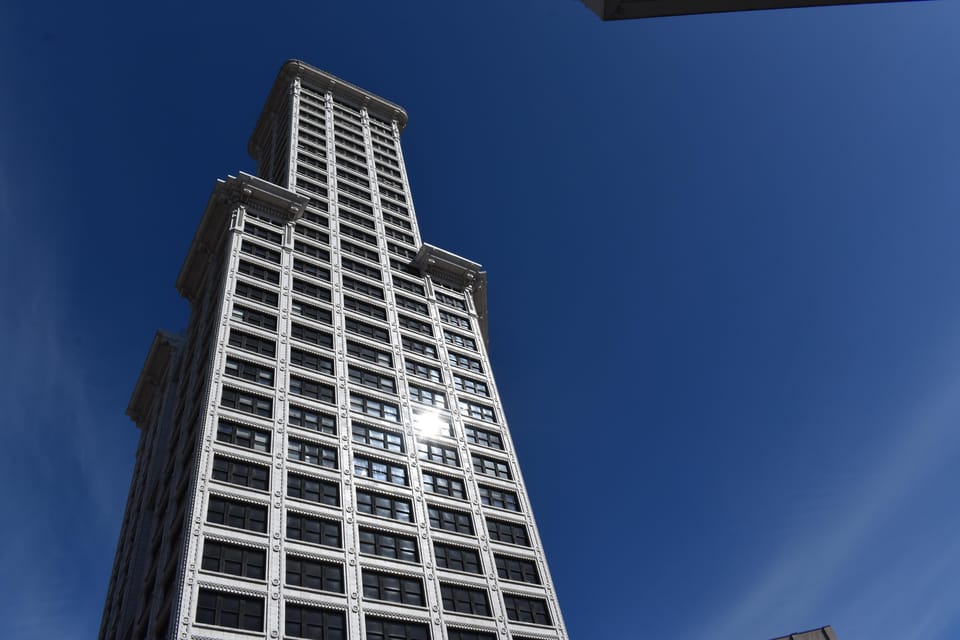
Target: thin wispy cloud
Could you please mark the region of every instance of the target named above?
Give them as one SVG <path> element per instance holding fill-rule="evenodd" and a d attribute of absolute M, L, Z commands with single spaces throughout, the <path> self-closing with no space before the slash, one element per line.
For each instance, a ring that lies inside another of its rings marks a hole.
<path fill-rule="evenodd" d="M 960 547 L 948 536 L 928 541 L 933 545 L 916 550 L 907 567 L 889 566 L 889 559 L 869 555 L 874 542 L 883 538 L 916 497 L 923 495 L 936 472 L 955 462 L 960 447 L 960 373 L 892 420 L 896 427 L 877 431 L 889 435 L 881 447 L 864 442 L 864 451 L 875 453 L 855 462 L 860 477 L 850 476 L 850 485 L 837 488 L 828 508 L 806 527 L 783 532 L 785 541 L 777 556 L 769 558 L 766 571 L 752 579 L 747 590 L 717 604 L 717 613 L 683 636 L 687 638 L 733 638 L 743 629 L 755 629 L 759 638 L 800 629 L 782 628 L 785 620 L 810 620 L 810 626 L 841 623 L 837 620 L 811 620 L 812 612 L 831 610 L 831 600 L 841 595 L 855 603 L 837 612 L 840 619 L 860 619 L 861 628 L 875 626 L 882 636 L 892 631 L 885 619 L 885 609 L 907 601 L 917 601 L 918 627 L 912 627 L 912 637 L 930 639 L 955 615 L 956 587 L 943 581 L 953 577 L 945 568 L 955 566 L 960 560 Z M 948 587 L 949 596 L 930 598 L 932 586 Z M 869 598 L 850 598 L 850 588 L 870 590 Z"/>

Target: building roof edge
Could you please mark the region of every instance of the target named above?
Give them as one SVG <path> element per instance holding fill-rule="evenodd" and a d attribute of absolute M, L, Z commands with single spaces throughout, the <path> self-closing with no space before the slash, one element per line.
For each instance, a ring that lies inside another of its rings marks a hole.
<path fill-rule="evenodd" d="M 288 85 L 295 77 L 300 77 L 303 84 L 323 92 L 336 89 L 338 97 L 366 108 L 371 113 L 388 121 L 396 120 L 398 128 L 402 131 L 408 122 L 408 115 L 402 107 L 366 90 L 300 60 L 290 59 L 283 64 L 277 75 L 248 143 L 248 153 L 255 160 L 259 161 L 262 142 L 267 133 L 267 123 L 281 102 Z"/>

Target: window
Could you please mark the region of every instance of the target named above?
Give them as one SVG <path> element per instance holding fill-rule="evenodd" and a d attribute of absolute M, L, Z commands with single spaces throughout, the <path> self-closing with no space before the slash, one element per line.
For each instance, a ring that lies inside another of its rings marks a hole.
<path fill-rule="evenodd" d="M 471 517 L 469 513 L 433 505 L 428 505 L 428 511 L 431 528 L 450 531 L 464 534 L 473 535 L 474 531 Z"/>
<path fill-rule="evenodd" d="M 430 634 L 428 625 L 419 623 L 403 622 L 390 619 L 382 619 L 365 616 L 366 640 L 430 640 Z"/>
<path fill-rule="evenodd" d="M 332 297 L 329 288 L 317 286 L 295 277 L 294 276 L 292 289 L 296 292 L 326 302 L 331 302 Z"/>
<path fill-rule="evenodd" d="M 294 271 L 326 281 L 330 282 L 330 270 L 315 264 L 298 259 L 294 259 L 293 264 Z"/>
<path fill-rule="evenodd" d="M 243 323 L 271 331 L 275 331 L 277 327 L 277 320 L 276 316 L 247 307 L 235 304 L 232 311 L 232 317 L 236 320 Z"/>
<path fill-rule="evenodd" d="M 212 479 L 258 490 L 267 490 L 269 483 L 269 467 L 238 461 L 215 454 L 213 462 Z"/>
<path fill-rule="evenodd" d="M 520 508 L 517 494 L 511 491 L 503 490 L 483 485 L 478 485 L 480 499 L 481 503 L 485 505 L 519 512 Z"/>
<path fill-rule="evenodd" d="M 339 484 L 293 473 L 287 473 L 287 496 L 326 505 L 335 506 L 340 506 L 339 493 Z"/>
<path fill-rule="evenodd" d="M 468 441 L 474 444 L 495 449 L 503 450 L 504 448 L 502 437 L 498 433 L 492 432 L 477 428 L 471 425 L 465 425 L 465 433 Z"/>
<path fill-rule="evenodd" d="M 287 512 L 286 535 L 289 539 L 338 548 L 342 548 L 342 537 L 340 524 L 336 522 L 300 514 Z"/>
<path fill-rule="evenodd" d="M 398 319 L 400 326 L 432 337 L 433 335 L 433 329 L 430 323 L 421 321 L 405 315 L 399 314 Z"/>
<path fill-rule="evenodd" d="M 491 540 L 528 547 L 531 546 L 526 528 L 523 524 L 503 521 L 487 518 L 486 521 L 488 532 Z"/>
<path fill-rule="evenodd" d="M 551 619 L 547 610 L 547 605 L 545 600 L 504 594 L 504 602 L 508 619 L 514 621 L 546 625 L 552 624 Z"/>
<path fill-rule="evenodd" d="M 242 379 L 265 386 L 272 387 L 274 378 L 274 369 L 272 368 L 228 356 L 225 363 L 225 374 L 229 376 Z"/>
<path fill-rule="evenodd" d="M 455 374 L 454 373 L 453 378 L 455 387 L 459 390 L 484 396 L 489 397 L 489 392 L 487 384 L 485 382 L 476 380 Z"/>
<path fill-rule="evenodd" d="M 267 529 L 267 508 L 261 505 L 227 499 L 217 496 L 210 496 L 208 503 L 207 522 L 256 532 L 265 533 Z"/>
<path fill-rule="evenodd" d="M 341 264 L 343 268 L 358 274 L 372 278 L 376 280 L 382 280 L 382 272 L 377 268 L 345 257 L 341 259 Z M 381 292 L 381 296 L 378 296 L 382 298 L 382 290 Z"/>
<path fill-rule="evenodd" d="M 200 588 L 198 595 L 196 618 L 197 623 L 253 631 L 263 631 L 264 613 L 264 603 L 262 598 L 220 592 L 204 588 Z"/>
<path fill-rule="evenodd" d="M 426 296 L 425 288 L 421 285 L 402 278 L 394 277 L 393 279 L 394 285 L 398 288 L 414 293 L 421 296 Z"/>
<path fill-rule="evenodd" d="M 272 417 L 272 399 L 259 397 L 233 388 L 224 387 L 222 391 L 221 402 L 221 406 L 233 409 L 237 411 L 269 418 Z"/>
<path fill-rule="evenodd" d="M 245 260 L 240 260 L 238 264 L 238 272 L 263 281 L 273 284 L 279 284 L 280 275 L 279 272 Z"/>
<path fill-rule="evenodd" d="M 336 435 L 336 420 L 335 416 L 307 408 L 291 405 L 289 409 L 289 425 L 295 426 L 331 435 Z"/>
<path fill-rule="evenodd" d="M 276 353 L 276 348 L 275 341 L 270 339 L 261 337 L 234 329 L 230 329 L 229 344 L 234 347 L 257 354 L 270 357 L 274 357 Z"/>
<path fill-rule="evenodd" d="M 379 418 L 396 422 L 400 422 L 399 413 L 399 409 L 397 405 L 374 399 L 369 397 L 350 394 L 351 410 L 355 411 Z"/>
<path fill-rule="evenodd" d="M 291 337 L 315 345 L 328 348 L 332 348 L 333 344 L 333 338 L 331 334 L 326 332 L 320 331 L 295 322 L 291 326 Z"/>
<path fill-rule="evenodd" d="M 380 374 L 370 371 L 350 366 L 348 368 L 349 380 L 354 383 L 381 391 L 392 393 L 396 393 L 396 382 L 393 377 Z"/>
<path fill-rule="evenodd" d="M 249 241 L 244 239 L 241 244 L 241 252 L 279 265 L 281 261 L 281 254 L 277 251 Z"/>
<path fill-rule="evenodd" d="M 297 225 L 294 230 L 294 233 L 303 237 L 309 238 L 325 244 L 329 244 L 329 234 L 325 232 L 303 225 Z"/>
<path fill-rule="evenodd" d="M 425 303 L 400 295 L 395 295 L 396 304 L 400 308 L 404 308 L 425 316 L 429 316 L 429 309 Z"/>
<path fill-rule="evenodd" d="M 406 372 L 410 375 L 433 381 L 438 383 L 442 383 L 441 371 L 437 368 L 405 357 L 405 366 Z"/>
<path fill-rule="evenodd" d="M 459 479 L 424 471 L 422 475 L 425 488 L 428 492 L 453 498 L 462 499 L 466 499 L 465 487 L 463 481 Z"/>
<path fill-rule="evenodd" d="M 353 238 L 365 243 L 375 246 L 377 245 L 377 240 L 375 236 L 354 227 L 341 223 L 339 226 L 341 235 Z"/>
<path fill-rule="evenodd" d="M 253 285 L 243 281 L 238 281 L 235 288 L 235 292 L 237 296 L 265 304 L 269 306 L 278 307 L 279 297 L 277 293 Z"/>
<path fill-rule="evenodd" d="M 344 325 L 347 331 L 359 335 L 387 344 L 390 343 L 389 333 L 387 329 L 382 327 L 363 322 L 350 317 L 346 317 Z"/>
<path fill-rule="evenodd" d="M 454 437 L 453 425 L 449 419 L 438 412 L 430 410 L 423 412 L 415 410 L 412 413 L 412 418 L 413 428 L 425 436 L 432 434 Z"/>
<path fill-rule="evenodd" d="M 286 584 L 306 588 L 339 593 L 344 593 L 344 578 L 342 565 L 332 562 L 327 562 L 310 558 L 303 558 L 287 555 L 286 560 Z"/>
<path fill-rule="evenodd" d="M 536 584 L 541 584 L 540 578 L 536 563 L 532 560 L 517 558 L 495 554 L 495 560 L 499 577 L 503 579 Z"/>
<path fill-rule="evenodd" d="M 417 540 L 413 537 L 378 531 L 361 527 L 359 531 L 359 537 L 360 553 L 369 555 L 373 555 L 411 562 L 419 562 L 419 556 L 417 544 Z"/>
<path fill-rule="evenodd" d="M 393 253 L 408 259 L 412 259 L 416 257 L 417 253 L 415 250 L 405 247 L 396 244 L 388 241 L 387 246 L 389 252 Z"/>
<path fill-rule="evenodd" d="M 374 213 L 371 206 L 355 199 L 346 196 L 341 193 L 338 198 L 339 202 L 358 210 L 370 214 Z M 369 194 L 357 189 L 353 189 L 353 192 L 357 192 L 364 197 L 369 198 Z M 338 183 L 338 187 L 344 190 L 352 189 L 344 183 Z"/>
<path fill-rule="evenodd" d="M 435 359 L 437 358 L 437 351 L 434 345 L 415 340 L 406 336 L 402 336 L 401 342 L 404 349 L 413 352 Z"/>
<path fill-rule="evenodd" d="M 474 470 L 478 473 L 512 481 L 512 476 L 507 461 L 484 457 L 474 454 L 472 458 Z"/>
<path fill-rule="evenodd" d="M 418 445 L 419 459 L 427 461 L 459 467 L 459 459 L 456 448 L 426 441 L 419 441 Z"/>
<path fill-rule="evenodd" d="M 449 352 L 449 361 L 452 366 L 468 369 L 479 373 L 483 373 L 483 369 L 479 360 L 467 356 L 452 352 Z"/>
<path fill-rule="evenodd" d="M 464 329 L 471 330 L 471 324 L 469 319 L 452 313 L 442 309 L 439 312 L 441 321 Z"/>
<path fill-rule="evenodd" d="M 347 640 L 345 614 L 341 611 L 328 610 L 289 603 L 285 607 L 285 620 L 284 635 L 312 640 Z"/>
<path fill-rule="evenodd" d="M 425 602 L 423 584 L 421 578 L 401 576 L 376 572 L 364 569 L 362 573 L 363 597 L 372 599 L 409 605 L 424 606 Z"/>
<path fill-rule="evenodd" d="M 441 292 L 437 292 L 436 295 L 438 301 L 442 303 L 464 311 L 466 311 L 466 306 L 462 298 L 452 296 Z"/>
<path fill-rule="evenodd" d="M 452 612 L 483 616 L 490 616 L 489 601 L 485 590 L 440 583 L 444 610 Z"/>
<path fill-rule="evenodd" d="M 384 299 L 384 294 L 381 288 L 347 276 L 342 276 L 343 289 L 349 290 L 376 298 L 380 299 Z"/>
<path fill-rule="evenodd" d="M 332 314 L 329 310 L 313 305 L 307 303 L 295 298 L 291 303 L 291 309 L 293 314 L 313 320 L 328 325 L 332 324 Z"/>
<path fill-rule="evenodd" d="M 385 227 L 384 230 L 386 235 L 406 243 L 409 244 L 414 244 L 414 240 L 413 236 L 398 230 L 391 227 Z M 384 201 L 383 203 L 384 207 L 389 209 L 391 208 L 388 202 Z"/>
<path fill-rule="evenodd" d="M 412 230 L 412 225 L 408 220 L 392 214 L 384 212 L 383 216 L 385 221 L 396 226 L 409 230 Z M 381 194 L 385 193 L 396 200 L 404 201 L 405 197 L 400 194 L 395 193 L 385 189 L 381 189 Z"/>
<path fill-rule="evenodd" d="M 407 470 L 405 466 L 400 464 L 377 460 L 358 455 L 354 455 L 354 474 L 357 476 L 366 477 L 375 480 L 388 482 L 403 486 L 407 486 Z"/>
<path fill-rule="evenodd" d="M 329 225 L 329 221 L 327 217 L 307 210 L 302 214 L 302 220 L 327 228 Z M 326 211 L 327 209 L 326 203 L 322 202 L 321 201 L 320 206 L 312 205 L 319 209 Z"/>
<path fill-rule="evenodd" d="M 282 244 L 282 235 L 279 233 L 251 223 L 249 221 L 244 224 L 244 231 L 249 235 L 263 239 L 275 244 Z"/>
<path fill-rule="evenodd" d="M 291 349 L 290 360 L 291 364 L 307 369 L 330 375 L 334 375 L 334 362 L 332 358 L 294 348 Z"/>
<path fill-rule="evenodd" d="M 443 392 L 412 385 L 408 386 L 411 400 L 435 407 L 443 409 L 447 408 L 446 396 Z"/>
<path fill-rule="evenodd" d="M 338 469 L 338 457 L 336 448 L 327 447 L 305 441 L 290 438 L 288 444 L 288 458 L 310 464 L 334 469 Z"/>
<path fill-rule="evenodd" d="M 347 354 L 357 358 L 371 363 L 383 365 L 389 367 L 393 367 L 393 359 L 391 354 L 357 342 L 347 341 Z"/>
<path fill-rule="evenodd" d="M 294 240 L 294 251 L 329 263 L 330 255 L 329 251 L 311 244 L 297 240 Z"/>
<path fill-rule="evenodd" d="M 361 490 L 357 490 L 356 494 L 357 500 L 357 512 L 364 513 L 405 522 L 413 522 L 411 504 L 409 500 Z"/>
<path fill-rule="evenodd" d="M 218 441 L 239 446 L 257 451 L 270 453 L 270 441 L 271 433 L 231 422 L 221 419 L 218 424 L 217 437 Z"/>
<path fill-rule="evenodd" d="M 386 320 L 386 311 L 383 307 L 370 303 L 345 295 L 344 298 L 344 308 L 380 320 Z"/>
<path fill-rule="evenodd" d="M 335 403 L 335 390 L 333 386 L 295 376 L 290 376 L 290 393 L 296 395 L 330 403 Z"/>
<path fill-rule="evenodd" d="M 497 422 L 494 412 L 492 407 L 468 400 L 462 398 L 458 398 L 458 404 L 460 411 L 472 418 L 489 422 Z"/>
<path fill-rule="evenodd" d="M 352 427 L 353 441 L 382 449 L 399 453 L 404 453 L 403 437 L 402 434 L 372 426 L 354 422 Z"/>
<path fill-rule="evenodd" d="M 378 252 L 343 240 L 341 240 L 340 247 L 342 252 L 347 253 L 379 263 L 380 257 Z"/>
<path fill-rule="evenodd" d="M 448 640 L 497 640 L 497 635 L 494 633 L 483 632 L 479 631 L 455 629 L 447 627 L 447 634 Z M 514 635 L 512 638 L 519 639 L 519 636 Z"/>
<path fill-rule="evenodd" d="M 482 574 L 483 572 L 479 554 L 477 550 L 438 543 L 434 543 L 434 547 L 437 567 L 477 574 Z"/>
<path fill-rule="evenodd" d="M 262 549 L 253 548 L 223 543 L 207 539 L 204 543 L 201 568 L 204 570 L 261 580 L 265 578 L 266 552 Z"/>

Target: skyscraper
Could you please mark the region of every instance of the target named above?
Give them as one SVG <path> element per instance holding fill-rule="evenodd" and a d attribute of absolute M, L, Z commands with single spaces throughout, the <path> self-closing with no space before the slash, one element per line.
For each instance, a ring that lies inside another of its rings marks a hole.
<path fill-rule="evenodd" d="M 491 370 L 486 347 L 486 277 L 479 264 L 421 241 L 398 137 L 408 118 L 400 107 L 299 61 L 283 65 L 249 143 L 260 177 L 243 174 L 216 183 L 176 283 L 192 306 L 186 335 L 157 332 L 127 410 L 142 433 L 100 632 L 100 638 L 322 638 L 326 640 L 561 640 L 567 636 Z"/>

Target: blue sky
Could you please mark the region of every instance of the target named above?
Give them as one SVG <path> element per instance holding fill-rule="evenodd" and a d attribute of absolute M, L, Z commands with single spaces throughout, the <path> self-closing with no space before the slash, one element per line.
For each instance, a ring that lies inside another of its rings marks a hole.
<path fill-rule="evenodd" d="M 952 0 L 685 17 L 602 24 L 576 0 L 466 3 L 174 3 L 147 7 L 96 2 L 75 5 L 12 1 L 0 6 L 0 280 L 5 444 L 0 455 L 10 486 L 1 494 L 0 635 L 12 638 L 90 638 L 96 634 L 139 433 L 123 412 L 156 327 L 185 328 L 189 308 L 172 287 L 215 178 L 254 169 L 245 144 L 281 62 L 297 57 L 405 106 L 411 116 L 402 142 L 424 240 L 483 263 L 490 274 L 491 356 L 571 638 L 759 639 L 831 623 L 841 638 L 951 639 L 960 637 L 960 516 L 955 495 L 960 428 L 960 4 Z"/>

